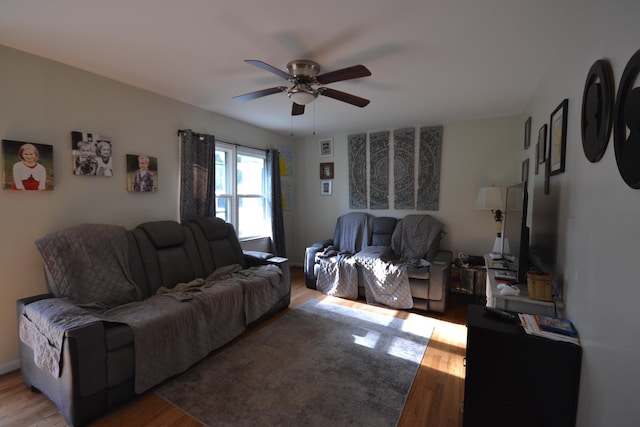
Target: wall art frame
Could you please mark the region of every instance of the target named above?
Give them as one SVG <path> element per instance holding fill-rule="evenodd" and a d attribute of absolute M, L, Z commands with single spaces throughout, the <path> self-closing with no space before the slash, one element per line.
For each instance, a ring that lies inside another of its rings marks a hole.
<path fill-rule="evenodd" d="M 593 64 L 588 73 L 583 92 L 581 115 L 581 135 L 584 154 L 590 162 L 595 163 L 602 158 L 607 148 L 611 134 L 613 123 L 615 88 L 612 69 L 608 60 L 600 59 Z"/>
<path fill-rule="evenodd" d="M 74 175 L 83 176 L 98 176 L 113 177 L 113 155 L 112 141 L 109 136 L 101 135 L 96 132 L 90 132 L 72 131 L 71 136 L 73 163 L 73 171 Z"/>
<path fill-rule="evenodd" d="M 330 162 L 326 163 L 320 163 L 320 179 L 324 180 L 329 179 L 334 179 L 334 164 L 333 162 Z"/>
<path fill-rule="evenodd" d="M 3 184 L 3 189 L 22 191 L 52 191 L 54 187 L 53 145 L 3 139 L 2 144 Z"/>
<path fill-rule="evenodd" d="M 530 147 L 531 135 L 531 128 L 532 118 L 530 115 L 525 122 L 524 135 L 524 149 L 526 150 Z"/>
<path fill-rule="evenodd" d="M 158 157 L 144 155 L 126 154 L 127 176 L 127 191 L 138 193 L 154 193 L 158 191 Z"/>
<path fill-rule="evenodd" d="M 331 138 L 327 138 L 323 139 L 319 139 L 319 156 L 322 157 L 333 157 L 333 139 Z"/>
<path fill-rule="evenodd" d="M 614 149 L 616 161 L 620 175 L 627 185 L 634 189 L 640 189 L 640 169 L 638 165 L 640 154 L 638 148 L 640 137 L 637 131 L 640 120 L 638 97 L 638 88 L 634 86 L 640 71 L 640 48 L 630 58 L 621 76 L 615 103 L 613 131 L 614 135 Z"/>
<path fill-rule="evenodd" d="M 546 158 L 547 128 L 547 124 L 545 124 L 538 130 L 538 144 L 540 145 L 540 149 L 537 155 L 537 161 L 536 159 L 537 164 L 541 164 L 545 162 Z"/>
<path fill-rule="evenodd" d="M 549 134 L 549 141 L 547 153 L 547 160 L 549 163 L 549 174 L 554 175 L 565 172 L 566 154 L 566 141 L 567 121 L 568 99 L 564 99 L 550 115 Z"/>
<path fill-rule="evenodd" d="M 332 194 L 332 181 L 330 180 L 321 180 L 321 185 L 320 194 L 323 196 L 331 196 Z"/>
<path fill-rule="evenodd" d="M 521 182 L 527 183 L 526 182 L 528 181 L 529 173 L 529 158 L 523 160 L 522 164 L 521 173 Z"/>

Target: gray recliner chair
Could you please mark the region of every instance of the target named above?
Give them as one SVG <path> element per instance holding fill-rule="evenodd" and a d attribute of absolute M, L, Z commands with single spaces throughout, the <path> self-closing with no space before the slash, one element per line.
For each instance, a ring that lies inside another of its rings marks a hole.
<path fill-rule="evenodd" d="M 306 248 L 304 262 L 305 285 L 309 288 L 315 290 L 320 262 L 333 262 L 327 255 L 345 253 L 355 254 L 362 251 L 371 251 L 379 248 L 388 253 L 387 249 L 393 249 L 396 258 L 401 258 L 404 252 L 410 253 L 412 239 L 419 239 L 421 236 L 411 236 L 409 228 L 403 229 L 408 223 L 425 222 L 430 233 L 436 233 L 437 237 L 432 239 L 433 243 L 419 258 L 428 261 L 429 266 L 407 264 L 407 269 L 414 309 L 444 313 L 449 289 L 450 268 L 452 260 L 452 252 L 440 249 L 441 236 L 444 234 L 441 223 L 429 215 L 410 215 L 401 220 L 391 217 L 376 217 L 364 212 L 352 212 L 338 218 L 333 238 L 314 243 Z M 364 299 L 364 286 L 359 282 L 358 297 Z"/>

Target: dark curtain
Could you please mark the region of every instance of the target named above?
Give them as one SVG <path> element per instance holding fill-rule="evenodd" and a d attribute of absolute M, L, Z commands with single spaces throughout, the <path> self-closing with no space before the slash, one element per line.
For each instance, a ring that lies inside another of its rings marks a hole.
<path fill-rule="evenodd" d="M 271 188 L 269 202 L 270 206 L 272 229 L 272 245 L 271 252 L 282 257 L 286 257 L 284 225 L 282 202 L 280 175 L 280 166 L 279 153 L 277 149 L 269 149 L 267 152 L 267 170 L 270 176 L 269 177 Z"/>
<path fill-rule="evenodd" d="M 181 156 L 180 179 L 180 221 L 184 224 L 197 217 L 215 217 L 215 141 L 214 136 L 194 133 L 190 130 L 179 130 Z"/>

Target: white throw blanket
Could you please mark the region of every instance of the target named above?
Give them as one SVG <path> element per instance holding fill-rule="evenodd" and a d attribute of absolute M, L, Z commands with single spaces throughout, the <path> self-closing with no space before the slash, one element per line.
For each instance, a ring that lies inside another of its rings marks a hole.
<path fill-rule="evenodd" d="M 380 252 L 373 250 L 360 252 L 354 256 L 345 254 L 327 258 L 319 257 L 319 268 L 317 274 L 316 289 L 328 295 L 350 299 L 358 299 L 359 269 L 361 271 L 366 301 L 370 304 L 380 304 L 399 309 L 409 309 L 413 307 L 413 302 L 408 277 L 405 266 L 386 261 L 384 256 Z"/>
<path fill-rule="evenodd" d="M 356 300 L 358 297 L 358 273 L 355 261 L 355 256 L 344 254 L 333 257 L 320 259 L 316 287 L 320 291 L 327 295 Z"/>
<path fill-rule="evenodd" d="M 365 291 L 365 296 L 368 304 L 382 304 L 392 308 L 403 309 L 408 309 L 413 308 L 413 301 L 406 267 L 402 264 L 397 264 L 390 261 L 386 261 L 379 256 L 366 253 L 360 253 L 356 255 L 357 264 L 361 266 L 362 274 L 362 280 Z"/>

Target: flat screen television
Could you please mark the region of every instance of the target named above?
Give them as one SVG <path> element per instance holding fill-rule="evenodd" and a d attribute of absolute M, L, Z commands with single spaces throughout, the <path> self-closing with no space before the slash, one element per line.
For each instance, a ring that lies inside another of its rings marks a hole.
<path fill-rule="evenodd" d="M 527 224 L 528 198 L 527 183 L 525 182 L 508 187 L 507 188 L 503 226 L 502 253 L 505 258 L 515 257 L 517 270 L 517 283 L 526 283 L 527 279 L 526 274 L 529 267 L 529 228 Z"/>
<path fill-rule="evenodd" d="M 558 214 L 560 199 L 560 189 L 551 184 L 551 188 L 549 192 L 545 194 L 544 187 L 544 183 L 541 179 L 534 181 L 531 226 L 530 259 L 533 267 L 538 271 L 542 273 L 551 273 L 554 278 L 554 285 L 558 285 L 556 276 L 557 270 L 556 260 L 557 256 Z"/>

